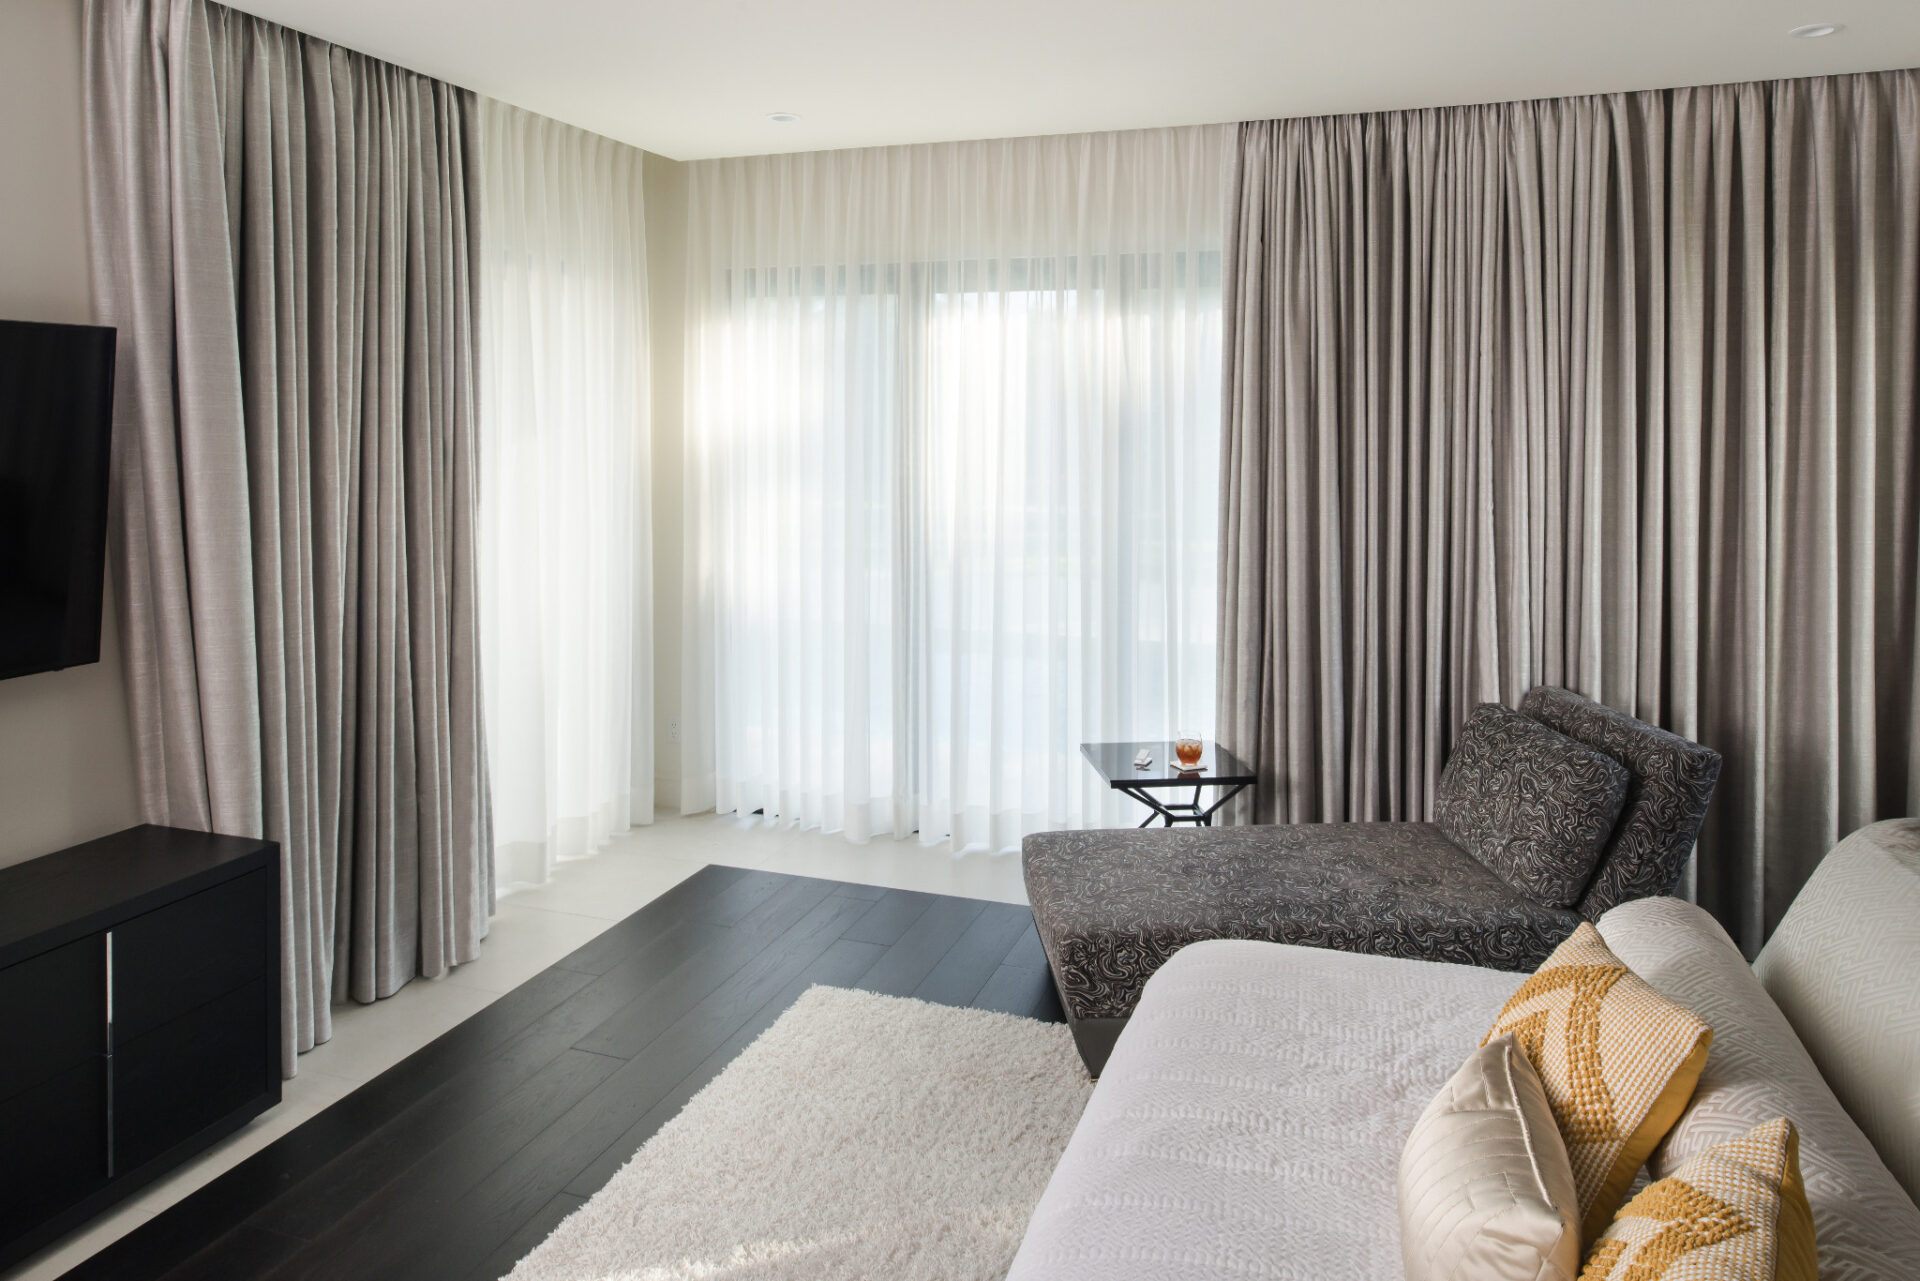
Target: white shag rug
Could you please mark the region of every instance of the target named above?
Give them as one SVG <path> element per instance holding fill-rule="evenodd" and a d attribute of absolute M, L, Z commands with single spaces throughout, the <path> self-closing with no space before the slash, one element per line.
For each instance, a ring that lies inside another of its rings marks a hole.
<path fill-rule="evenodd" d="M 1092 1087 L 1065 1025 L 816 985 L 652 1137 L 608 1184 L 517 1265 L 507 1281 L 788 1281 L 920 1281 L 1003 1278 Z"/>

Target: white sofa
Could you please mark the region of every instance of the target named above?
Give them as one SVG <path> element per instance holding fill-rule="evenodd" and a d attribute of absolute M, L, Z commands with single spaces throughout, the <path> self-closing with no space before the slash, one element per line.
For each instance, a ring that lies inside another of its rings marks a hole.
<path fill-rule="evenodd" d="M 1235 1277 L 1370 1281 L 1403 1276 L 1394 1191 L 1401 1146 L 1420 1111 L 1481 1038 L 1519 979 L 1511 974 L 1469 967 L 1250 941 L 1207 941 L 1184 948 L 1151 979 L 1032 1218 L 1009 1281 L 1151 1281 Z M 1828 855 L 1752 969 L 1714 920 L 1690 904 L 1668 898 L 1630 902 L 1603 915 L 1598 929 L 1630 968 L 1711 1023 L 1716 1036 L 1694 1103 L 1648 1166 L 1656 1178 L 1698 1150 L 1783 1113 L 1797 1123 L 1824 1281 L 1920 1280 L 1920 1207 L 1893 1171 L 1920 1173 L 1920 820 L 1899 820 L 1862 829 Z"/>

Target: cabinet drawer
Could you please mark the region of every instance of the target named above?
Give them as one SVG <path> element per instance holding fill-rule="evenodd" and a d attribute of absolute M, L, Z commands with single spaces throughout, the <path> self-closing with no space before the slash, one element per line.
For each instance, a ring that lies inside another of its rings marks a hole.
<path fill-rule="evenodd" d="M 0 1089 L 0 1100 L 9 1098 L 105 1051 L 106 1010 L 104 941 L 101 935 L 92 935 L 0 970 Z"/>
<path fill-rule="evenodd" d="M 266 1097 L 278 1076 L 269 1072 L 270 998 L 264 979 L 257 979 L 121 1046 L 112 1056 L 115 1174 L 126 1174 L 252 1100 Z"/>
<path fill-rule="evenodd" d="M 37 1226 L 45 1219 L 107 1184 L 107 1142 L 106 1067 L 104 1058 L 97 1055 L 0 1104 L 0 1236 L 0 1241 L 9 1241 Z"/>
<path fill-rule="evenodd" d="M 226 993 L 264 975 L 279 905 L 273 901 L 273 876 L 265 868 L 138 917 L 112 930 L 113 1020 L 116 1049 Z"/>

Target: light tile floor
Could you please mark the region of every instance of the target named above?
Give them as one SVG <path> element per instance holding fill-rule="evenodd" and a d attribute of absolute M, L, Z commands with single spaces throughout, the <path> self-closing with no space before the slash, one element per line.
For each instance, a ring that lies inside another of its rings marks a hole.
<path fill-rule="evenodd" d="M 220 1175 L 708 864 L 755 868 L 897 888 L 1018 903 L 1027 902 L 1017 854 L 953 853 L 948 848 L 882 838 L 860 846 L 843 838 L 705 814 L 688 818 L 669 817 L 617 839 L 593 857 L 561 863 L 549 884 L 502 895 L 480 957 L 436 981 L 417 980 L 383 1002 L 334 1006 L 334 1037 L 300 1058 L 298 1076 L 284 1084 L 282 1103 L 196 1159 L 3 1275 L 0 1281 L 50 1281 Z"/>

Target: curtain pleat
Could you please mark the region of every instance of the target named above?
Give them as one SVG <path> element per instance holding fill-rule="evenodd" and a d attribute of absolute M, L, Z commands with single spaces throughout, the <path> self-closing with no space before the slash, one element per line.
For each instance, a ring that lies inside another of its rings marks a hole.
<path fill-rule="evenodd" d="M 1228 250 L 1219 703 L 1222 742 L 1258 761 L 1262 781 L 1249 813 L 1263 822 L 1426 818 L 1452 736 L 1475 702 L 1516 700 L 1533 684 L 1565 685 L 1719 749 L 1728 762 L 1698 846 L 1696 894 L 1755 949 L 1821 855 L 1852 827 L 1920 806 L 1916 628 L 1916 309 L 1920 302 L 1920 76 L 1894 73 L 1243 125 Z"/>
<path fill-rule="evenodd" d="M 330 1036 L 329 999 L 373 1000 L 477 955 L 493 896 L 476 644 L 474 302 L 467 163 L 470 98 L 448 86 L 200 0 L 88 0 L 85 26 L 90 215 L 97 312 L 120 333 L 113 527 L 143 811 L 148 821 L 277 839 L 283 853 L 283 1036 L 286 1059 Z"/>

